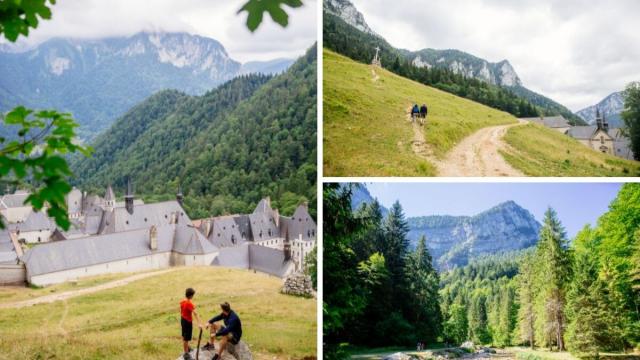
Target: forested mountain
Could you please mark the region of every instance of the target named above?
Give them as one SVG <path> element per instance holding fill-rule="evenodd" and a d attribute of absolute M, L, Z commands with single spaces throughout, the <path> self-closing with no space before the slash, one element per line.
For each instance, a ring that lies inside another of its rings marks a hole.
<path fill-rule="evenodd" d="M 248 62 L 242 65 L 239 72 L 241 74 L 251 74 L 256 73 L 260 74 L 275 75 L 279 74 L 287 70 L 295 61 L 295 60 L 283 58 L 276 59 L 267 61 L 254 61 Z"/>
<path fill-rule="evenodd" d="M 511 200 L 474 216 L 452 216 L 444 215 L 413 217 L 407 217 L 408 230 L 407 236 L 410 248 L 415 248 L 422 236 L 426 236 L 426 244 L 434 260 L 434 265 L 440 272 L 464 266 L 473 259 L 489 254 L 515 251 L 528 248 L 535 245 L 540 227 L 541 226 L 531 213 Z M 351 201 L 353 210 L 356 211 L 364 205 L 372 204 L 376 200 L 372 197 L 365 185 L 352 189 Z M 383 216 L 387 215 L 388 211 L 383 205 L 378 205 Z"/>
<path fill-rule="evenodd" d="M 426 237 L 429 250 L 438 269 L 446 270 L 466 265 L 470 259 L 486 254 L 492 254 L 509 251 L 525 249 L 534 245 L 537 241 L 540 225 L 530 212 L 521 207 L 512 200 L 498 205 L 488 210 L 474 216 L 431 216 L 408 218 L 409 231 L 407 235 L 413 247 L 422 236 Z"/>
<path fill-rule="evenodd" d="M 608 96 L 597 104 L 588 107 L 575 113 L 590 124 L 596 124 L 596 115 L 598 109 L 601 114 L 605 115 L 609 123 L 610 127 L 615 128 L 623 127 L 623 123 L 621 115 L 624 109 L 624 100 L 623 91 L 615 92 Z"/>
<path fill-rule="evenodd" d="M 62 111 L 71 112 L 80 125 L 79 132 L 82 139 L 91 139 L 134 105 L 161 89 L 176 89 L 192 95 L 200 95 L 242 73 L 253 72 L 280 72 L 288 66 L 286 62 L 261 62 L 247 64 L 243 71 L 240 63 L 230 58 L 222 44 L 213 39 L 185 33 L 148 33 L 142 32 L 129 37 L 117 37 L 91 40 L 67 38 L 55 38 L 29 49 L 0 48 L 0 112 L 18 105 L 39 109 L 53 108 Z"/>
<path fill-rule="evenodd" d="M 173 197 L 180 184 L 185 195 L 186 208 L 192 218 L 250 211 L 262 197 L 269 195 L 284 213 L 291 212 L 302 199 L 308 200 L 315 216 L 316 180 L 316 50 L 314 46 L 283 74 L 272 78 L 265 75 L 252 75 L 240 76 L 201 96 L 192 96 L 173 90 L 158 93 L 133 108 L 93 142 L 95 153 L 91 158 L 75 158 L 72 164 L 77 184 L 86 189 L 102 190 L 110 182 L 116 190 L 124 190 L 126 182 L 130 176 L 139 196 L 155 198 Z"/>
<path fill-rule="evenodd" d="M 495 64 L 458 50 L 444 50 L 426 49 L 415 52 L 394 48 L 386 40 L 369 30 L 363 17 L 348 0 L 325 0 L 323 22 L 324 46 L 334 51 L 360 62 L 369 63 L 374 56 L 376 47 L 380 47 L 383 67 L 399 75 L 510 113 L 518 117 L 561 114 L 573 123 L 582 123 L 582 120 L 565 107 L 545 97 L 523 87 L 517 74 L 509 62 L 505 60 Z M 336 7 L 336 2 L 340 3 L 341 7 Z M 337 12 L 336 8 L 346 10 Z"/>
<path fill-rule="evenodd" d="M 556 351 L 568 350 L 579 358 L 597 358 L 604 351 L 628 354 L 640 346 L 640 191 L 640 184 L 630 183 L 623 185 L 606 213 L 599 218 L 595 227 L 586 226 L 574 239 L 569 240 L 555 210 L 548 208 L 534 248 L 524 250 L 484 256 L 452 271 L 437 274 L 431 265 L 431 257 L 422 237 L 414 251 L 409 248 L 408 225 L 399 203 L 395 203 L 386 217 L 382 216 L 375 201 L 354 211 L 350 210 L 353 186 L 324 185 L 324 328 L 325 358 L 344 358 L 344 344 L 369 347 L 403 346 L 412 348 L 418 340 L 430 344 L 439 339 L 450 347 L 471 339 L 474 343 L 502 347 L 515 345 L 547 348 Z M 434 293 L 434 282 L 440 282 L 439 291 Z M 394 336 L 375 336 L 379 333 L 392 333 Z"/>

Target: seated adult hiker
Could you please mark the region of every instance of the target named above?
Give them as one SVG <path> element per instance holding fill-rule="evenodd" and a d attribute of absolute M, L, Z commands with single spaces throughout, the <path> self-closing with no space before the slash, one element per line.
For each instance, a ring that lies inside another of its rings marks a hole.
<path fill-rule="evenodd" d="M 220 305 L 222 313 L 210 319 L 207 324 L 206 327 L 210 329 L 210 341 L 201 348 L 204 350 L 215 350 L 214 341 L 216 337 L 220 338 L 217 351 L 212 360 L 218 360 L 226 348 L 228 341 L 235 345 L 240 341 L 242 334 L 242 327 L 240 319 L 236 313 L 231 308 L 228 302 L 225 302 Z M 223 319 L 224 326 L 215 323 Z"/>
<path fill-rule="evenodd" d="M 195 309 L 195 305 L 192 301 L 196 291 L 192 288 L 187 288 L 185 292 L 185 299 L 180 302 L 181 324 L 183 347 L 184 352 L 183 357 L 186 360 L 191 360 L 189 343 L 192 339 L 193 325 L 193 318 L 194 316 L 201 329 L 202 327 L 200 319 Z"/>

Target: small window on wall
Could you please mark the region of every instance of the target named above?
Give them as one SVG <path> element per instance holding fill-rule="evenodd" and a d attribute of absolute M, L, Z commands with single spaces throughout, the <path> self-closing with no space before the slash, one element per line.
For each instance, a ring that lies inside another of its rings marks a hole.
<path fill-rule="evenodd" d="M 38 242 L 41 242 L 41 238 L 39 236 L 38 238 Z"/>
<path fill-rule="evenodd" d="M 271 236 L 272 236 L 272 232 L 270 228 L 268 231 L 268 235 Z"/>

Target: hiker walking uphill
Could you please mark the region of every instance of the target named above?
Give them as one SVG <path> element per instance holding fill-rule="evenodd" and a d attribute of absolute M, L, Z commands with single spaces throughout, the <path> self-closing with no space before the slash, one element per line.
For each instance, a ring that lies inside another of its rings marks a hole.
<path fill-rule="evenodd" d="M 218 348 L 212 360 L 219 360 L 229 341 L 234 345 L 238 344 L 242 335 L 242 327 L 240 319 L 236 313 L 231 308 L 228 302 L 225 302 L 220 305 L 222 313 L 209 320 L 206 327 L 210 329 L 210 342 L 203 346 L 203 350 L 215 350 L 214 341 L 216 337 L 219 337 Z M 224 326 L 215 323 L 223 319 Z"/>
<path fill-rule="evenodd" d="M 427 116 L 428 110 L 427 106 L 428 105 L 424 104 L 420 107 L 416 104 L 414 104 L 410 111 L 411 117 L 411 121 L 414 122 L 419 119 L 421 125 L 424 125 Z"/>
<path fill-rule="evenodd" d="M 414 105 L 411 110 L 411 119 L 413 123 L 420 115 L 420 110 L 417 104 L 414 104 Z"/>

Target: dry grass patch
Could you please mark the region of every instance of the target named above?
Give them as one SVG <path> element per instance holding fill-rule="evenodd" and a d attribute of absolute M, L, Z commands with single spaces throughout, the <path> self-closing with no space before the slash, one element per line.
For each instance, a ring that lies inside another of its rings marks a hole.
<path fill-rule="evenodd" d="M 212 267 L 184 268 L 154 277 L 147 278 L 124 286 L 49 304 L 36 305 L 28 308 L 0 310 L 0 359 L 175 359 L 180 353 L 179 301 L 183 298 L 185 288 L 190 286 L 196 289 L 195 302 L 198 310 L 206 319 L 219 312 L 218 303 L 228 301 L 241 317 L 244 331 L 243 340 L 247 342 L 258 359 L 316 357 L 316 300 L 280 295 L 281 279 L 253 272 Z"/>

